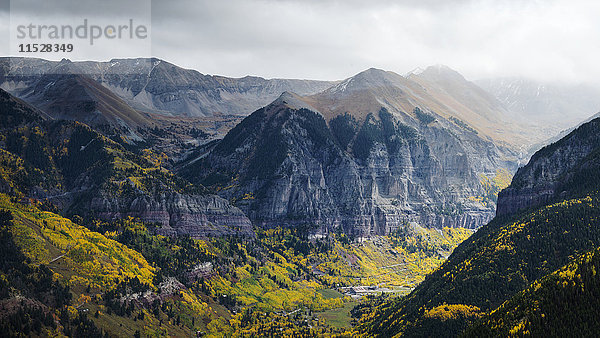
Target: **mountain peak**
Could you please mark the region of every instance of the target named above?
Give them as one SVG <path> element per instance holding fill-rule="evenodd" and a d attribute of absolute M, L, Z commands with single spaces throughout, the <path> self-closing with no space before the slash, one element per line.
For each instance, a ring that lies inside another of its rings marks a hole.
<path fill-rule="evenodd" d="M 328 91 L 334 93 L 340 93 L 348 91 L 356 91 L 381 87 L 385 87 L 398 85 L 403 78 L 399 75 L 395 73 L 375 68 L 369 68 L 337 84 L 329 89 Z"/>
<path fill-rule="evenodd" d="M 390 74 L 394 74 L 391 72 L 380 69 L 371 67 L 372 68 L 370 68 L 359 73 L 352 77 L 352 78 L 363 79 L 377 79 L 375 78 L 383 79 L 388 78 Z"/>
<path fill-rule="evenodd" d="M 412 75 L 418 75 L 424 72 L 426 70 L 420 67 L 417 67 L 412 70 L 406 73 L 405 76 L 407 78 Z"/>
<path fill-rule="evenodd" d="M 450 80 L 451 79 L 461 81 L 467 81 L 460 73 L 453 69 L 445 65 L 440 64 L 436 64 L 428 67 L 420 73 L 414 75 L 432 79 L 446 79 Z"/>
<path fill-rule="evenodd" d="M 284 91 L 277 99 L 272 102 L 269 106 L 280 106 L 282 105 L 296 110 L 301 109 L 308 109 L 314 111 L 316 111 L 314 107 L 312 107 L 307 103 L 303 97 L 297 94 L 288 91 Z"/>

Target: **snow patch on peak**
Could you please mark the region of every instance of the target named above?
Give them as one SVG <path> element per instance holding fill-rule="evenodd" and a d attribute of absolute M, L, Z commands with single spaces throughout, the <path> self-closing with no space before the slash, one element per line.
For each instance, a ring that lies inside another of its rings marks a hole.
<path fill-rule="evenodd" d="M 353 77 L 347 79 L 332 87 L 331 87 L 330 91 L 335 92 L 345 92 L 348 86 L 354 79 Z"/>
<path fill-rule="evenodd" d="M 426 70 L 420 67 L 418 67 L 414 69 L 405 74 L 405 77 L 408 77 L 412 75 L 419 75 L 425 71 Z"/>

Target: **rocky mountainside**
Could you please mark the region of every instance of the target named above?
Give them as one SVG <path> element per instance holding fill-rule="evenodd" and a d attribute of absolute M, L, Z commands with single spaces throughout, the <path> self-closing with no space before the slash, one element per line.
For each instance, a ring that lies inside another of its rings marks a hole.
<path fill-rule="evenodd" d="M 29 93 L 23 97 L 28 102 L 56 119 L 78 121 L 99 128 L 110 126 L 114 127 L 129 139 L 138 141 L 142 139 L 136 132 L 138 128 L 157 126 L 148 116 L 133 109 L 119 97 L 86 75 L 72 74 L 53 74 L 51 75 L 43 75 Z"/>
<path fill-rule="evenodd" d="M 598 128 L 600 120 L 596 119 L 580 127 L 558 142 L 541 150 L 533 156 L 529 164 L 516 174 L 510 187 L 499 194 L 499 215 L 459 246 L 442 266 L 431 274 L 407 297 L 380 304 L 363 319 L 362 330 L 370 335 L 389 336 L 400 334 L 408 336 L 457 336 L 471 324 L 475 323 L 477 332 L 491 332 L 504 327 L 499 316 L 511 321 L 517 331 L 521 329 L 512 316 L 523 315 L 518 319 L 535 318 L 535 322 L 523 323 L 545 331 L 544 314 L 561 321 L 556 311 L 558 304 L 547 298 L 536 304 L 526 302 L 521 306 L 555 306 L 546 312 L 523 313 L 518 307 L 513 313 L 510 309 L 523 296 L 516 293 L 530 287 L 528 297 L 535 297 L 540 286 L 550 287 L 557 292 L 549 295 L 545 289 L 538 292 L 572 302 L 573 298 L 559 296 L 569 293 L 580 295 L 584 285 L 592 286 L 598 283 L 580 279 L 592 277 L 583 272 L 578 276 L 562 273 L 542 279 L 568 263 L 575 257 L 600 247 L 600 229 L 594 224 L 600 215 L 599 152 L 600 148 Z M 585 303 L 560 304 L 582 314 L 590 310 Z M 556 277 L 569 279 L 568 284 L 554 288 Z M 584 318 L 572 317 L 573 321 L 583 320 L 576 325 L 586 325 Z M 555 282 L 548 286 L 547 278 Z M 477 321 L 481 316 L 488 321 Z M 515 295 L 512 302 L 504 303 Z M 574 290 L 564 286 L 576 286 Z M 488 326 L 495 323 L 501 326 Z M 572 314 L 563 312 L 567 316 Z"/>
<path fill-rule="evenodd" d="M 292 91 L 304 95 L 316 93 L 331 86 L 334 82 L 322 81 L 283 79 L 265 79 L 258 77 L 231 78 L 201 74 L 194 70 L 185 69 L 159 59 L 117 59 L 106 62 L 73 62 L 66 60 L 58 62 L 27 58 L 0 58 L 0 87 L 21 98 L 28 96 L 43 76 L 69 73 L 74 74 L 84 74 L 101 84 L 136 109 L 172 116 L 211 116 L 215 113 L 238 115 L 247 115 L 277 98 L 283 91 Z"/>
<path fill-rule="evenodd" d="M 120 219 L 130 216 L 161 225 L 157 232 L 167 234 L 186 234 L 194 236 L 237 234 L 249 235 L 253 234 L 250 222 L 242 212 L 220 197 L 208 193 L 201 187 L 195 187 L 164 169 L 162 165 L 164 157 L 151 151 L 144 151 L 141 156 L 128 151 L 121 145 L 105 137 L 82 123 L 41 119 L 37 111 L 2 90 L 0 96 L 0 108 L 4 117 L 0 134 L 0 191 L 45 202 L 50 202 L 68 215 L 94 216 L 103 219 Z M 19 120 L 12 116 L 20 116 Z"/>
<path fill-rule="evenodd" d="M 434 227 L 457 226 L 476 228 L 488 222 L 495 214 L 495 193 L 499 190 L 493 179 L 515 168 L 518 158 L 508 147 L 499 146 L 465 122 L 453 116 L 444 117 L 424 104 L 436 101 L 418 84 L 394 73 L 370 69 L 316 95 L 305 97 L 287 93 L 266 107 L 256 111 L 228 133 L 226 137 L 209 152 L 200 153 L 183 163 L 179 172 L 187 178 L 217 188 L 221 196 L 234 201 L 255 223 L 265 225 L 309 223 L 320 227 L 321 233 L 339 225 L 347 232 L 358 236 L 390 233 L 408 221 Z"/>
<path fill-rule="evenodd" d="M 582 183 L 598 178 L 598 171 L 599 157 L 595 154 L 600 144 L 600 140 L 597 136 L 600 132 L 600 117 L 582 125 L 560 140 L 543 148 L 534 155 L 529 163 L 517 171 L 510 186 L 499 194 L 497 214 L 501 216 L 546 204 L 552 201 L 563 199 L 573 192 L 586 191 L 591 188 Z"/>

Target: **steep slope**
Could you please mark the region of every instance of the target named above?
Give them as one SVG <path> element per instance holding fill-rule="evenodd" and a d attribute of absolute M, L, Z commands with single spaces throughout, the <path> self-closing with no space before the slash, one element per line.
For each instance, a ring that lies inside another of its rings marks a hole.
<path fill-rule="evenodd" d="M 113 74 L 119 74 L 119 67 L 128 67 L 129 60 L 113 60 L 115 64 L 105 70 L 105 72 L 113 72 L 112 76 L 104 76 L 100 81 L 109 88 L 121 93 L 128 93 L 123 97 L 137 107 L 153 111 L 175 115 L 194 116 L 210 116 L 217 112 L 236 115 L 246 115 L 275 99 L 284 91 L 296 91 L 303 94 L 308 94 L 320 91 L 330 86 L 332 82 L 303 80 L 274 79 L 268 80 L 258 77 L 247 77 L 236 79 L 219 76 L 204 75 L 195 71 L 183 69 L 167 62 L 153 59 L 153 67 L 147 76 L 131 81 L 126 77 L 120 77 Z"/>
<path fill-rule="evenodd" d="M 313 223 L 324 233 L 328 228 L 341 226 L 344 230 L 357 236 L 388 233 L 406 222 L 412 221 L 429 226 L 459 226 L 475 228 L 490 220 L 494 212 L 494 187 L 483 184 L 488 178 L 493 178 L 504 169 L 512 169 L 516 162 L 509 160 L 510 151 L 480 137 L 475 130 L 414 106 L 395 84 L 407 81 L 393 73 L 370 69 L 318 95 L 307 97 L 285 94 L 268 106 L 258 110 L 233 129 L 208 155 L 192 158 L 182 165 L 181 173 L 190 180 L 217 187 L 220 195 L 233 200 L 255 223 L 263 225 Z M 384 103 L 375 97 L 374 93 L 388 92 L 390 99 Z M 399 110 L 404 106 L 413 109 L 407 112 Z"/>
<path fill-rule="evenodd" d="M 374 112 L 383 107 L 391 111 L 411 112 L 419 103 L 412 93 L 419 90 L 416 84 L 393 72 L 371 68 L 346 79 L 338 84 L 305 99 L 309 103 L 322 113 L 328 121 L 341 114 L 347 112 L 360 122 L 364 120 L 367 115 Z"/>
<path fill-rule="evenodd" d="M 219 76 L 205 75 L 193 70 L 184 69 L 159 59 L 117 59 L 106 62 L 71 62 L 67 60 L 56 62 L 27 58 L 1 58 L 0 63 L 0 87 L 20 97 L 21 93 L 29 91 L 35 86 L 41 76 L 48 74 L 63 74 L 67 71 L 73 74 L 86 74 L 124 100 L 134 108 L 157 113 L 176 116 L 211 116 L 215 113 L 246 115 L 274 100 L 284 91 L 293 91 L 304 95 L 318 92 L 332 85 L 334 82 L 303 80 L 281 79 L 265 79 L 258 77 L 230 78 Z"/>
<path fill-rule="evenodd" d="M 538 152 L 526 167 L 521 169 L 514 179 L 511 187 L 531 186 L 535 187 L 539 185 L 563 187 L 555 200 L 546 197 L 545 189 L 540 195 L 545 197 L 532 200 L 540 203 L 526 205 L 531 209 L 524 209 L 517 213 L 511 213 L 520 208 L 505 208 L 511 211 L 498 216 L 459 246 L 445 263 L 405 298 L 385 303 L 363 319 L 360 327 L 363 332 L 383 336 L 402 334 L 409 336 L 455 336 L 483 314 L 494 309 L 536 280 L 567 264 L 573 256 L 587 252 L 600 246 L 600 229 L 594 226 L 600 216 L 600 183 L 597 172 L 600 167 L 598 160 L 598 134 L 595 130 L 599 121 L 595 120 L 582 126 L 562 140 Z M 499 205 L 509 206 L 514 200 L 509 193 L 500 193 Z M 523 175 L 541 167 L 546 169 L 539 175 Z M 548 157 L 560 162 L 548 166 Z"/>
<path fill-rule="evenodd" d="M 104 87 L 87 76 L 72 74 L 59 74 L 57 75 L 45 75 L 40 78 L 31 92 L 20 96 L 26 101 L 55 118 L 60 119 L 78 121 L 94 127 L 114 127 L 133 139 L 141 139 L 134 131 L 141 127 L 152 127 L 156 124 L 147 116 L 133 109 L 120 98 Z"/>
<path fill-rule="evenodd" d="M 87 75 L 83 75 L 84 70 L 76 64 L 66 60 L 56 63 L 42 60 L 24 59 L 22 68 L 10 67 L 10 60 L 15 62 L 22 59 L 1 59 L 0 64 L 2 71 L 2 77 L 9 76 L 12 80 L 19 79 L 18 82 L 3 82 L 5 87 L 13 93 L 39 110 L 45 116 L 55 119 L 77 121 L 88 125 L 114 140 L 125 143 L 132 148 L 146 147 L 167 154 L 175 159 L 189 147 L 203 142 L 211 136 L 201 129 L 212 130 L 211 125 L 202 125 L 193 118 L 171 118 L 134 109 L 118 96 Z M 28 68 L 33 64 L 40 67 L 36 69 Z"/>
<path fill-rule="evenodd" d="M 590 116 L 584 120 L 579 123 L 568 128 L 562 130 L 556 134 L 539 143 L 535 143 L 529 147 L 528 153 L 533 154 L 542 148 L 546 146 L 556 142 L 568 135 L 574 130 L 582 125 L 595 119 L 600 117 L 600 112 Z"/>
<path fill-rule="evenodd" d="M 17 127 L 23 124 L 36 121 L 41 121 L 45 119 L 51 118 L 39 111 L 34 109 L 26 103 L 18 99 L 13 97 L 8 93 L 0 89 L 0 111 L 2 111 L 2 115 L 0 115 L 0 129 L 5 129 Z"/>
<path fill-rule="evenodd" d="M 447 117 L 452 116 L 466 122 L 485 135 L 489 136 L 497 142 L 501 142 L 518 147 L 529 145 L 533 141 L 540 140 L 546 136 L 535 130 L 524 128 L 505 106 L 493 96 L 472 82 L 466 80 L 462 75 L 446 66 L 437 65 L 429 67 L 417 74 L 410 74 L 407 78 L 423 86 L 426 92 L 446 106 L 441 109 L 441 114 Z"/>
<path fill-rule="evenodd" d="M 0 265 L 0 327 L 6 336 L 51 336 L 55 335 L 85 337 L 150 335 L 148 336 L 191 336 L 200 330 L 205 331 L 213 319 L 219 322 L 217 311 L 223 311 L 222 307 L 190 289 L 174 278 L 172 269 L 166 269 L 164 265 L 147 259 L 157 257 L 133 249 L 119 242 L 114 229 L 104 235 L 51 212 L 40 210 L 37 203 L 23 203 L 13 202 L 11 197 L 0 193 L 0 249 L 3 259 Z M 157 237 L 161 239 L 162 255 L 169 257 L 171 266 L 184 267 L 198 259 L 207 259 L 206 246 L 191 239 L 173 239 L 166 237 L 153 236 L 145 240 L 155 246 Z M 186 252 L 186 259 L 179 259 L 178 252 Z M 132 225 L 127 231 L 133 232 Z"/>
<path fill-rule="evenodd" d="M 240 210 L 232 206 L 224 199 L 207 193 L 202 187 L 195 187 L 164 169 L 162 165 L 163 157 L 150 151 L 145 151 L 142 156 L 131 153 L 118 144 L 103 136 L 87 126 L 76 122 L 35 120 L 0 131 L 0 136 L 3 141 L 0 148 L 2 164 L 0 180 L 0 191 L 51 202 L 67 213 L 111 219 L 132 216 L 161 224 L 160 232 L 167 234 L 187 234 L 196 236 L 232 234 L 252 234 L 250 223 Z M 7 115 L 16 114 L 12 107 L 21 107 L 20 113 L 27 117 L 36 115 L 35 111 L 3 92 L 0 107 L 8 108 Z"/>
<path fill-rule="evenodd" d="M 521 335 L 544 336 L 585 336 L 600 331 L 600 323 L 597 316 L 597 310 L 600 305 L 600 279 L 596 273 L 600 268 L 600 249 L 596 249 L 577 258 L 565 266 L 545 277 L 533 283 L 526 289 L 513 297 L 491 313 L 486 315 L 466 331 L 466 336 L 471 337 Z"/>
<path fill-rule="evenodd" d="M 406 77 L 387 71 L 372 69 L 362 72 L 320 93 L 310 96 L 306 100 L 329 120 L 338 115 L 348 112 L 361 122 L 369 112 L 377 111 L 381 105 L 394 114 L 409 115 L 416 107 L 434 112 L 438 115 L 459 125 L 464 125 L 477 131 L 482 138 L 492 140 L 499 145 L 517 149 L 543 139 L 542 135 L 528 135 L 512 118 L 500 102 L 455 71 L 445 66 L 432 66 L 418 74 L 410 74 Z"/>
<path fill-rule="evenodd" d="M 543 148 L 534 155 L 528 164 L 517 171 L 511 184 L 508 188 L 501 192 L 497 212 L 500 216 L 517 212 L 521 210 L 538 206 L 567 197 L 573 194 L 587 191 L 595 186 L 595 181 L 598 176 L 598 157 L 595 153 L 600 145 L 600 139 L 596 137 L 600 131 L 600 120 L 598 118 L 582 125 L 560 140 Z"/>
<path fill-rule="evenodd" d="M 150 148 L 155 151 L 166 153 L 172 161 L 177 161 L 192 148 L 223 136 L 246 115 L 276 98 L 284 91 L 289 90 L 310 94 L 328 87 L 333 82 L 279 79 L 268 80 L 256 77 L 236 79 L 201 74 L 196 71 L 184 69 L 158 59 L 126 59 L 107 62 L 94 62 L 90 61 L 74 62 L 64 59 L 58 62 L 29 58 L 0 58 L 0 87 L 29 103 L 53 118 L 73 120 L 87 124 L 114 140 L 126 142 L 130 149 Z"/>

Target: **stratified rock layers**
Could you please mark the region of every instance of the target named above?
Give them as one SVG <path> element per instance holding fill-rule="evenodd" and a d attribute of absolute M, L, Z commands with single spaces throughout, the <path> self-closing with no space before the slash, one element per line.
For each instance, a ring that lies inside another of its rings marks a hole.
<path fill-rule="evenodd" d="M 255 112 L 232 130 L 208 156 L 181 169 L 181 173 L 191 180 L 221 187 L 219 195 L 235 202 L 255 224 L 266 226 L 306 224 L 320 228 L 321 233 L 340 226 L 346 232 L 361 236 L 390 233 L 407 222 L 413 221 L 427 226 L 476 228 L 486 223 L 494 216 L 495 208 L 493 201 L 481 201 L 486 192 L 480 181 L 483 175 L 492 175 L 499 168 L 511 165 L 501 161 L 502 151 L 492 143 L 482 139 L 474 132 L 462 129 L 434 113 L 428 113 L 424 122 L 413 118 L 409 114 L 391 113 L 384 108 L 374 114 L 369 114 L 361 124 L 348 115 L 341 115 L 337 121 L 328 124 L 320 114 L 305 108 L 294 95 L 285 94 L 272 104 Z"/>

